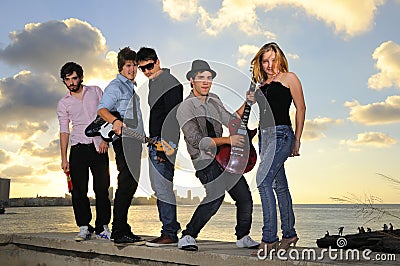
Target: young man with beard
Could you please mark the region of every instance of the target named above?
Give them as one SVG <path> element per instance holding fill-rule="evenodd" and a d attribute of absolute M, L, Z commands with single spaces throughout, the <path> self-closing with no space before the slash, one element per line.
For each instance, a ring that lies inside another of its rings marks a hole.
<path fill-rule="evenodd" d="M 73 62 L 68 62 L 61 68 L 60 75 L 63 82 L 69 91 L 58 103 L 57 111 L 60 128 L 61 166 L 65 173 L 69 173 L 72 180 L 73 188 L 71 192 L 72 198 L 72 202 L 76 223 L 80 227 L 80 231 L 74 240 L 81 241 L 90 239 L 93 231 L 95 231 L 97 236 L 101 238 L 110 239 L 111 233 L 108 228 L 111 216 L 111 205 L 108 195 L 108 191 L 110 184 L 108 151 L 108 144 L 99 137 L 86 137 L 84 133 L 86 126 L 90 124 L 96 116 L 97 107 L 102 96 L 102 92 L 100 88 L 96 86 L 86 86 L 82 84 L 83 80 L 83 70 L 81 66 Z M 95 229 L 90 224 L 92 217 L 89 200 L 87 196 L 88 190 L 89 170 L 90 168 L 93 178 L 93 188 L 96 198 L 96 214 Z M 69 140 L 71 144 L 69 160 L 67 158 L 67 150 Z M 69 131 L 69 123 L 72 123 L 72 132 Z"/>
<path fill-rule="evenodd" d="M 105 88 L 104 94 L 98 107 L 98 115 L 113 125 L 112 129 L 117 136 L 122 136 L 112 142 L 117 168 L 119 172 L 117 177 L 118 181 L 118 186 L 115 194 L 114 203 L 112 229 L 111 237 L 116 244 L 144 244 L 144 240 L 139 236 L 132 233 L 131 228 L 127 221 L 129 208 L 134 195 L 137 189 L 139 180 L 141 163 L 142 143 L 138 140 L 124 135 L 122 128 L 127 126 L 140 134 L 144 134 L 142 115 L 140 108 L 140 99 L 135 90 L 136 83 L 135 79 L 137 72 L 136 53 L 128 47 L 124 47 L 118 54 L 118 69 L 119 73 L 115 79 Z M 119 113 L 120 118 L 112 114 L 114 111 Z"/>
<path fill-rule="evenodd" d="M 150 137 L 158 140 L 162 139 L 167 142 L 173 147 L 177 147 L 179 141 L 180 133 L 179 125 L 176 119 L 176 112 L 177 106 L 183 101 L 183 86 L 170 72 L 169 68 L 161 68 L 159 59 L 154 49 L 145 47 L 141 47 L 137 54 L 137 61 L 140 69 L 149 80 L 149 87 L 148 102 L 150 109 L 149 129 Z M 178 241 L 177 233 L 180 229 L 180 225 L 177 219 L 176 202 L 175 195 L 173 191 L 173 181 L 176 152 L 171 156 L 167 156 L 164 151 L 157 151 L 155 146 L 149 144 L 149 174 L 152 187 L 155 193 L 160 220 L 162 224 L 161 236 L 146 242 L 146 246 L 155 247 L 171 245 L 176 245 Z"/>

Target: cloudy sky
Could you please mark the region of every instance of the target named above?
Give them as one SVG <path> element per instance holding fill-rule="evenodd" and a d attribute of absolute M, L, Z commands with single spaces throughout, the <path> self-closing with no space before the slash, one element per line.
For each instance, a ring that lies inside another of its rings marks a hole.
<path fill-rule="evenodd" d="M 0 31 L 0 109 L 2 120 L 0 127 L 0 176 L 11 179 L 11 197 L 62 196 L 67 192 L 65 177 L 60 168 L 56 103 L 67 92 L 59 77 L 59 69 L 66 61 L 76 61 L 84 67 L 85 85 L 97 84 L 103 89 L 117 73 L 116 56 L 120 48 L 128 46 L 136 50 L 145 45 L 157 49 L 163 67 L 169 67 L 185 87 L 185 95 L 190 91 L 184 77 L 193 59 L 205 58 L 218 73 L 214 88 L 232 111 L 239 106 L 249 83 L 249 63 L 260 46 L 271 41 L 277 42 L 288 56 L 290 71 L 296 72 L 302 83 L 307 106 L 306 122 L 300 157 L 289 159 L 286 166 L 294 203 L 335 203 L 329 197 L 353 195 L 361 199 L 371 195 L 381 198 L 383 203 L 400 203 L 399 190 L 379 174 L 400 179 L 399 155 L 400 151 L 400 37 L 395 25 L 400 25 L 400 0 L 246 0 L 224 0 L 220 1 L 202 0 L 116 0 L 112 2 L 103 0 L 69 1 L 40 0 L 35 2 L 24 0 L 3 0 L 1 4 Z M 179 153 L 175 187 L 182 196 L 188 187 L 197 189 L 201 186 L 194 177 L 186 151 L 183 147 Z M 147 119 L 147 86 L 145 77 L 139 72 L 137 79 L 146 121 Z M 147 162 L 143 159 L 140 195 L 152 194 L 148 187 Z M 246 177 L 251 185 L 256 203 L 259 199 L 252 170 Z M 114 187 L 117 172 L 111 150 L 111 174 Z M 255 128 L 258 115 L 255 106 L 250 125 Z"/>

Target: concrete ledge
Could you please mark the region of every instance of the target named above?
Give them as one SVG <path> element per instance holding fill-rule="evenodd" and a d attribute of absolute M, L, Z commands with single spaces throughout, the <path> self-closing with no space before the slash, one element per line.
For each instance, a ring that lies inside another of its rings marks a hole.
<path fill-rule="evenodd" d="M 284 261 L 276 259 L 272 260 L 260 260 L 256 257 L 250 256 L 251 250 L 237 248 L 235 243 L 229 242 L 212 241 L 202 240 L 198 241 L 199 252 L 191 252 L 180 250 L 176 247 L 170 247 L 152 248 L 144 246 L 136 246 L 130 245 L 122 246 L 116 246 L 110 241 L 98 239 L 93 239 L 88 241 L 78 242 L 73 240 L 76 233 L 41 233 L 35 234 L 31 233 L 29 234 L 0 234 L 0 262 L 6 262 L 6 264 L 0 263 L 2 265 L 110 265 L 328 265 L 337 264 L 333 261 L 325 260 L 316 262 L 314 261 Z M 365 265 L 365 262 L 359 261 L 360 265 Z M 147 240 L 153 237 L 144 236 Z M 350 262 L 353 264 L 359 264 L 356 262 Z M 385 265 L 389 265 L 386 261 Z"/>

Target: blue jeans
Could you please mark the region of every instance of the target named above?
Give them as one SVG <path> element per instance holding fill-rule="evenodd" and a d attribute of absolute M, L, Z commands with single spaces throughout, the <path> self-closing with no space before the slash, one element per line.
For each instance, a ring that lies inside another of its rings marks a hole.
<path fill-rule="evenodd" d="M 284 163 L 289 156 L 294 146 L 295 140 L 293 129 L 289 126 L 283 125 L 279 125 L 274 127 L 270 127 L 266 129 L 260 129 L 259 136 L 259 149 L 261 161 L 256 176 L 257 182 L 262 204 L 263 216 L 262 241 L 266 243 L 272 243 L 278 240 L 277 231 L 277 220 L 276 199 L 273 191 L 275 191 L 278 203 L 280 213 L 282 234 L 282 238 L 290 238 L 297 235 L 294 228 L 295 220 L 290 193 L 284 167 Z"/>
<path fill-rule="evenodd" d="M 157 154 L 156 147 L 152 146 L 149 146 L 149 173 L 152 189 L 154 190 L 157 201 L 157 205 L 159 214 L 159 218 L 162 223 L 162 227 L 161 234 L 168 235 L 174 240 L 178 240 L 177 234 L 180 229 L 180 225 L 177 221 L 176 199 L 173 189 L 174 164 L 168 160 L 161 162 L 158 159 Z"/>

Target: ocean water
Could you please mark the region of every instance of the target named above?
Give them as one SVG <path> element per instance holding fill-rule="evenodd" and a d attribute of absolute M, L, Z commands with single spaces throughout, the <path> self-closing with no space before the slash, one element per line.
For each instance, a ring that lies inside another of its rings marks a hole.
<path fill-rule="evenodd" d="M 373 230 L 381 230 L 384 223 L 392 223 L 395 229 L 400 227 L 400 218 L 392 217 L 387 215 L 368 221 L 373 216 L 365 217 L 359 214 L 360 209 L 353 205 L 335 204 L 299 204 L 294 206 L 296 221 L 295 227 L 300 239 L 297 245 L 303 247 L 316 247 L 316 240 L 324 236 L 326 230 L 331 234 L 337 234 L 339 226 L 344 226 L 344 234 L 357 233 L 357 227 L 363 226 L 366 230 L 367 226 Z M 75 225 L 72 207 L 15 207 L 6 209 L 6 213 L 0 216 L 0 227 L 4 233 L 55 232 L 77 232 L 79 228 Z M 235 205 L 223 205 L 218 212 L 209 222 L 201 232 L 198 239 L 208 239 L 234 242 L 236 239 L 234 233 L 236 210 Z M 147 206 L 130 206 L 128 219 L 134 233 L 141 235 L 159 236 L 161 224 L 158 218 L 158 213 L 155 205 Z M 250 235 L 257 241 L 261 240 L 262 217 L 261 205 L 254 205 L 253 222 Z M 195 209 L 195 206 L 178 206 L 178 219 L 183 229 L 187 225 Z M 382 210 L 396 216 L 400 217 L 400 205 L 374 205 L 378 210 Z M 95 215 L 94 206 L 92 208 L 93 218 Z"/>

